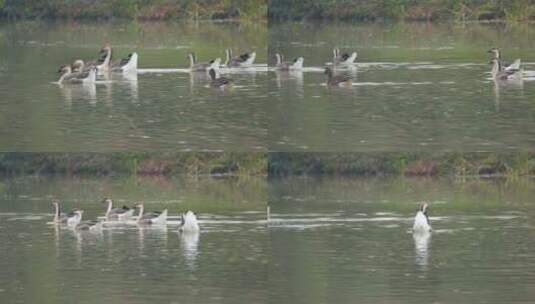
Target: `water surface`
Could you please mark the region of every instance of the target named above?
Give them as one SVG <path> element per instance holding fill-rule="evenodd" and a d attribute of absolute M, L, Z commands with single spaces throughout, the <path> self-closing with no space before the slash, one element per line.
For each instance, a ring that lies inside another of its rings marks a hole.
<path fill-rule="evenodd" d="M 305 23 L 273 23 L 269 24 L 269 51 L 271 63 L 275 52 L 282 52 L 288 60 L 303 55 L 305 59 L 303 72 L 272 72 L 269 80 L 270 94 L 275 102 L 269 122 L 269 149 L 275 151 L 411 151 L 415 150 L 438 151 L 505 151 L 530 149 L 534 148 L 535 76 L 534 34 L 527 25 L 508 26 L 497 24 L 425 24 L 419 23 L 399 24 Z M 490 78 L 489 54 L 485 53 L 492 47 L 500 47 L 505 60 L 523 59 L 524 65 L 524 81 L 519 83 L 496 84 Z M 352 88 L 327 88 L 323 69 L 332 59 L 332 50 L 336 46 L 344 52 L 358 52 L 357 64 L 352 68 L 337 71 L 353 76 Z"/>
<path fill-rule="evenodd" d="M 265 216 L 265 183 L 254 179 L 245 180 L 181 179 L 122 179 L 16 178 L 2 181 L 0 205 L 0 242 L 2 246 L 0 281 L 0 297 L 4 303 L 100 303 L 104 300 L 108 303 L 261 303 L 265 302 L 267 281 L 267 239 Z M 104 214 L 104 205 L 99 202 L 103 195 L 112 197 L 118 206 L 143 201 L 147 210 L 169 209 L 169 223 L 162 227 L 140 227 L 135 224 L 106 224 L 101 231 L 77 232 L 67 228 L 59 228 L 49 223 L 52 219 L 50 202 L 53 197 L 64 201 L 64 209 L 79 208 L 84 210 L 84 218 L 93 219 Z M 200 218 L 201 233 L 179 234 L 177 230 L 178 221 L 177 214 L 188 209 L 195 210 Z"/>
<path fill-rule="evenodd" d="M 422 179 L 328 178 L 316 179 L 289 178 L 270 180 L 270 203 L 272 211 L 270 225 L 272 261 L 269 268 L 270 296 L 273 303 L 475 303 L 530 303 L 535 295 L 535 245 L 533 238 L 535 231 L 535 210 L 532 199 L 535 185 L 532 180 L 509 181 L 495 180 L 470 180 L 465 182 L 450 180 Z M 430 202 L 429 215 L 433 230 L 431 234 L 413 235 L 411 231 L 412 221 L 418 205 L 423 199 Z"/>
<path fill-rule="evenodd" d="M 266 56 L 266 27 L 262 25 L 243 25 L 232 23 L 135 23 L 18 22 L 0 24 L 0 123 L 1 127 L 0 151 L 113 151 L 136 150 L 254 151 L 265 150 L 267 131 L 265 107 L 267 81 Z M 54 83 L 60 77 L 57 73 L 59 66 L 70 63 L 77 58 L 88 60 L 95 59 L 104 43 L 110 43 L 117 59 L 135 51 L 139 54 L 139 73 L 125 77 L 115 74 L 100 78 L 95 85 L 59 85 Z M 203 73 L 187 73 L 189 62 L 186 57 L 188 53 L 194 51 L 201 62 L 218 57 L 224 58 L 224 49 L 232 46 L 235 53 L 256 50 L 258 66 L 221 73 L 235 81 L 234 89 L 223 91 L 209 87 L 208 77 Z"/>

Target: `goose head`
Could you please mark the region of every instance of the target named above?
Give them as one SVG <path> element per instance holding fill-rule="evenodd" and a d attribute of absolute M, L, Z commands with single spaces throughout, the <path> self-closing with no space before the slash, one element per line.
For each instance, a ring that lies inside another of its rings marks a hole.
<path fill-rule="evenodd" d="M 493 58 L 498 59 L 500 59 L 500 52 L 498 48 L 493 48 L 489 50 L 488 49 L 488 53 L 489 53 L 493 54 Z"/>
<path fill-rule="evenodd" d="M 427 202 L 423 202 L 420 204 L 419 211 L 420 211 L 425 215 L 427 216 L 428 204 Z"/>

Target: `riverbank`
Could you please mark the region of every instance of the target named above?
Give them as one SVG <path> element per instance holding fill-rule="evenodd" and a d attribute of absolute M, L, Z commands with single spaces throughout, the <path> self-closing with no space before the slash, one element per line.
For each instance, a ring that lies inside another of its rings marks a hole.
<path fill-rule="evenodd" d="M 223 0 L 201 1 L 187 0 L 178 2 L 166 0 L 82 0 L 64 1 L 60 0 L 38 1 L 29 2 L 25 1 L 0 0 L 0 18 L 17 19 L 51 18 L 56 19 L 107 19 L 120 18 L 144 20 L 168 20 L 177 19 L 200 20 L 254 20 L 265 19 L 267 14 L 267 0 L 247 0 L 233 1 Z"/>
<path fill-rule="evenodd" d="M 273 176 L 302 175 L 347 175 L 364 176 L 387 175 L 410 176 L 504 176 L 512 178 L 522 176 L 535 176 L 535 153 L 437 153 L 433 154 L 427 153 L 270 153 L 268 163 L 268 175 Z"/>
<path fill-rule="evenodd" d="M 284 19 L 295 20 L 318 19 L 359 20 L 380 20 L 384 19 L 391 20 L 421 21 L 450 20 L 466 21 L 471 20 L 531 21 L 535 19 L 535 5 L 534 1 L 514 0 L 462 0 L 436 0 L 432 1 L 422 0 L 399 0 L 395 1 L 383 0 L 356 1 L 332 0 L 303 1 L 299 0 L 270 0 L 268 15 L 269 19 Z"/>
<path fill-rule="evenodd" d="M 100 176 L 113 175 L 143 175 L 162 176 L 187 175 L 220 175 L 243 176 L 266 176 L 266 158 L 264 153 L 203 153 L 199 152 L 181 153 L 149 153 L 119 152 L 106 154 L 96 153 L 0 153 L 0 175 L 34 174 L 39 175 L 55 174 Z"/>

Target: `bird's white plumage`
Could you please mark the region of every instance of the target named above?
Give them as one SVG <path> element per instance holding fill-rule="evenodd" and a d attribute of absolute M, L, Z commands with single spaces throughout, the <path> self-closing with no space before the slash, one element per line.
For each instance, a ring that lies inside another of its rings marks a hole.
<path fill-rule="evenodd" d="M 427 232 L 431 231 L 431 227 L 428 222 L 427 216 L 425 215 L 423 211 L 419 210 L 421 211 L 418 211 L 414 219 L 413 231 L 416 232 Z"/>
<path fill-rule="evenodd" d="M 191 211 L 187 211 L 186 213 L 182 215 L 182 223 L 180 227 L 179 228 L 180 231 L 185 232 L 196 232 L 200 230 L 197 219 L 196 215 Z"/>

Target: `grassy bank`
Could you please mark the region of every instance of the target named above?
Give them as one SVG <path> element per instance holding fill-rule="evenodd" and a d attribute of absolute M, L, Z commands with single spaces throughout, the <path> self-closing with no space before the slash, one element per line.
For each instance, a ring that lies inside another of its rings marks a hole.
<path fill-rule="evenodd" d="M 4 175 L 27 174 L 56 174 L 79 175 L 160 175 L 164 176 L 183 175 L 212 175 L 261 176 L 266 174 L 266 158 L 264 153 L 134 153 L 127 152 L 123 153 L 109 153 L 105 154 L 93 153 L 0 153 L 0 174 Z"/>
<path fill-rule="evenodd" d="M 336 19 L 375 20 L 382 19 L 427 21 L 432 20 L 505 20 L 526 21 L 535 19 L 535 0 L 529 0 L 372 0 L 362 1 L 340 0 L 269 0 L 268 18 L 279 19 L 292 19 L 296 20 L 307 19 Z"/>
<path fill-rule="evenodd" d="M 60 0 L 0 0 L 0 16 L 7 18 L 57 18 L 80 19 L 100 19 L 123 18 L 147 20 L 188 19 L 194 20 L 205 19 L 249 19 L 253 20 L 265 19 L 267 12 L 267 5 L 266 0 L 72 0 L 68 1 Z"/>
<path fill-rule="evenodd" d="M 268 174 L 273 176 L 292 175 L 388 175 L 423 176 L 505 176 L 509 177 L 526 176 L 535 176 L 535 153 L 452 153 L 425 154 L 421 153 L 282 153 L 270 153 L 268 163 Z"/>

